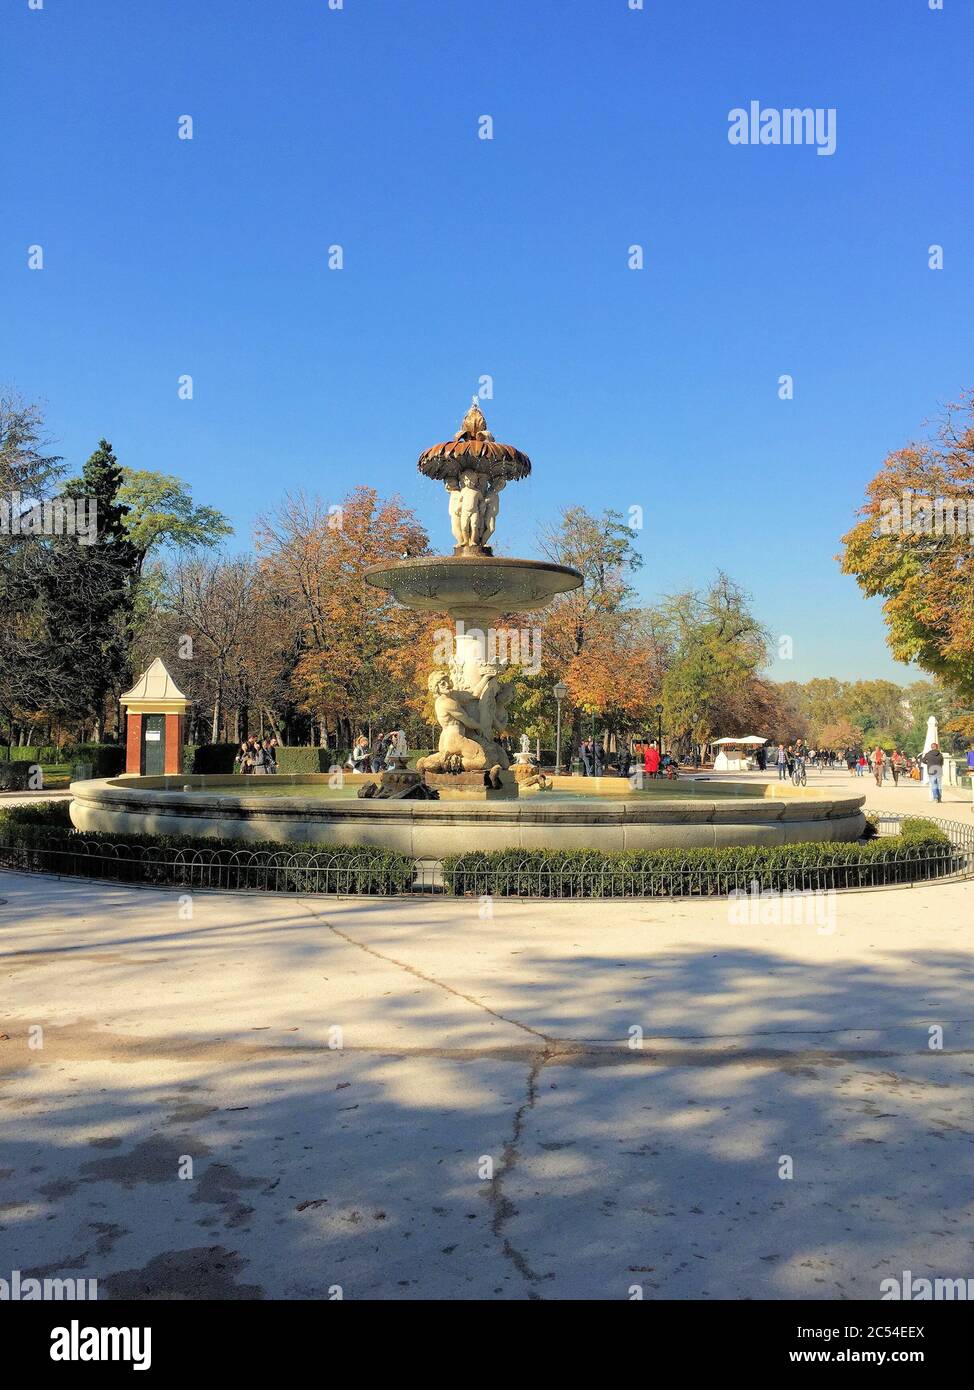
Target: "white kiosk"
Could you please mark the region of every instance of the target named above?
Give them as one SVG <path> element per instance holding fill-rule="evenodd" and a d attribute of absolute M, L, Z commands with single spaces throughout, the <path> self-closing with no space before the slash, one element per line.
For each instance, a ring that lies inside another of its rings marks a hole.
<path fill-rule="evenodd" d="M 753 756 L 754 749 L 767 743 L 767 739 L 751 735 L 742 737 L 725 737 L 714 741 L 713 746 L 719 748 L 714 764 L 714 771 L 740 772 L 754 770 L 756 766 Z"/>

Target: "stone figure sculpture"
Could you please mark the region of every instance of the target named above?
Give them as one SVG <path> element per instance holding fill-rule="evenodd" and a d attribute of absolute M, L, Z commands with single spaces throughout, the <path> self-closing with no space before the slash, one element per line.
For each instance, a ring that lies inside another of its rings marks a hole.
<path fill-rule="evenodd" d="M 485 474 L 472 469 L 466 469 L 456 478 L 445 478 L 444 484 L 449 494 L 449 508 L 451 531 L 458 547 L 482 551 L 494 533 L 499 511 L 499 494 L 505 486 L 504 478 L 488 479 Z"/>
<path fill-rule="evenodd" d="M 499 511 L 499 493 L 505 486 L 505 481 L 502 477 L 491 480 L 484 502 L 480 543 L 485 546 L 490 540 L 494 532 Z"/>
<path fill-rule="evenodd" d="M 485 490 L 486 480 L 485 475 L 468 468 L 461 473 L 459 479 L 460 497 L 458 519 L 458 527 L 461 539 L 460 544 L 467 547 L 480 547 L 483 527 L 486 498 Z"/>
<path fill-rule="evenodd" d="M 513 694 L 513 686 L 500 684 L 496 664 L 484 662 L 479 680 L 471 692 L 454 687 L 447 670 L 434 670 L 428 678 L 428 690 L 435 695 L 434 711 L 441 730 L 437 751 L 417 762 L 417 770 L 424 772 L 494 772 L 507 771 L 509 764 L 507 755 L 496 739 L 506 717 L 507 705 Z"/>

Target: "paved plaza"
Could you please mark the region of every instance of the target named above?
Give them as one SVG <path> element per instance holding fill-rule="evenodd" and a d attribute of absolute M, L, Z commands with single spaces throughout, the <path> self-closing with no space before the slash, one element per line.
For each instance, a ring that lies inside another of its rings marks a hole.
<path fill-rule="evenodd" d="M 878 1298 L 883 1278 L 974 1275 L 972 1148 L 974 1140 L 974 883 L 836 895 L 829 924 L 733 923 L 726 901 L 563 903 L 337 900 L 155 891 L 0 874 L 0 1269 L 98 1280 L 100 1297 L 473 1298 Z M 930 811 L 923 788 L 862 785 L 871 806 Z M 944 816 L 970 821 L 970 801 L 949 790 Z M 850 781 L 845 773 L 814 776 L 823 785 Z"/>

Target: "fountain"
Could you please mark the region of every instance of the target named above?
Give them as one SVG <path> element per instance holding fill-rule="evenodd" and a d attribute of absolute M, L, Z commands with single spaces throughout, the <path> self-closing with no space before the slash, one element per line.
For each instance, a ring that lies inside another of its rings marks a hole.
<path fill-rule="evenodd" d="M 455 545 L 453 556 L 425 556 L 372 567 L 366 574 L 367 583 L 393 594 L 399 603 L 414 610 L 447 613 L 454 622 L 453 651 L 444 668 L 432 671 L 427 680 L 441 732 L 437 751 L 417 763 L 417 775 L 442 799 L 516 799 L 519 785 L 498 736 L 506 729 L 506 713 L 514 685 L 500 682 L 504 662 L 496 657 L 497 642 L 491 640 L 508 614 L 541 609 L 556 595 L 580 587 L 583 576 L 575 569 L 546 562 L 495 557 L 490 546 L 499 513 L 501 492 L 507 483 L 527 477 L 531 470 L 530 458 L 513 446 L 495 441 L 475 396 L 454 438 L 424 450 L 416 466 L 425 476 L 443 482 L 449 495 L 449 514 Z"/>
<path fill-rule="evenodd" d="M 445 485 L 454 547 L 451 555 L 409 557 L 371 567 L 365 581 L 415 610 L 449 615 L 454 629 L 444 635 L 443 658 L 426 679 L 440 730 L 437 748 L 411 770 L 400 757 L 379 784 L 360 774 L 298 774 L 270 777 L 177 775 L 132 776 L 72 783 L 71 819 L 78 829 L 101 832 L 173 834 L 288 843 L 383 846 L 426 859 L 477 849 L 578 849 L 611 850 L 855 840 L 864 831 L 863 797 L 774 784 L 681 779 L 680 784 L 634 786 L 625 778 L 546 775 L 533 765 L 526 744 L 513 769 L 500 741 L 513 688 L 493 642 L 509 614 L 539 612 L 556 596 L 581 586 L 583 576 L 573 568 L 540 561 L 494 556 L 491 546 L 504 487 L 530 474 L 531 462 L 518 448 L 494 440 L 476 398 L 454 437 L 421 453 L 418 470 Z"/>

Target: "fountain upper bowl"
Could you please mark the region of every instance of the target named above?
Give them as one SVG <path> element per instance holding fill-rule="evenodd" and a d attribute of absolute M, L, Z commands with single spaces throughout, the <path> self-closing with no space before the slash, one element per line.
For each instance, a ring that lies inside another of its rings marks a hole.
<path fill-rule="evenodd" d="M 366 583 L 389 592 L 404 606 L 421 611 L 448 612 L 453 615 L 529 611 L 542 608 L 558 594 L 576 589 L 583 583 L 583 575 L 573 568 L 542 561 L 478 555 L 424 556 L 371 566 L 365 573 Z"/>

